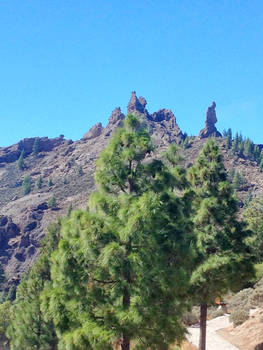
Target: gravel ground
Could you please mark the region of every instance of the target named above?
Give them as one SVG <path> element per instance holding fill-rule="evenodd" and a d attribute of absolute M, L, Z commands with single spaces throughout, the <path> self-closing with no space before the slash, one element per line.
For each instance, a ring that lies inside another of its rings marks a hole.
<path fill-rule="evenodd" d="M 233 345 L 223 338 L 218 334 L 217 335 L 217 330 L 228 327 L 230 324 L 228 315 L 218 317 L 209 321 L 207 321 L 207 340 L 206 338 L 207 343 L 206 350 L 238 350 L 240 349 Z M 189 342 L 198 347 L 199 343 L 199 325 L 198 327 L 194 326 L 188 328 L 189 335 L 187 336 Z"/>

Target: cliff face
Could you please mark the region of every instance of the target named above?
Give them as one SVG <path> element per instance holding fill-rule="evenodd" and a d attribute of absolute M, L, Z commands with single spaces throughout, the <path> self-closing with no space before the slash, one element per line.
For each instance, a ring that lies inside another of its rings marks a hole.
<path fill-rule="evenodd" d="M 69 208 L 85 208 L 90 194 L 95 188 L 93 177 L 98 154 L 104 149 L 115 130 L 122 124 L 125 117 L 120 108 L 115 108 L 109 118 L 108 124 L 104 127 L 99 123 L 95 125 L 78 141 L 65 140 L 62 135 L 56 139 L 38 138 L 38 155 L 34 154 L 33 149 L 35 138 L 22 140 L 18 144 L 5 148 L 0 148 L 0 262 L 3 266 L 9 279 L 14 283 L 19 280 L 21 276 L 31 266 L 38 256 L 40 241 L 45 234 L 47 225 L 61 216 L 66 215 Z M 126 112 L 135 114 L 145 123 L 153 137 L 158 155 L 172 143 L 180 143 L 184 137 L 171 110 L 161 109 L 151 115 L 146 108 L 147 103 L 144 97 L 137 98 L 136 93 L 133 92 Z M 228 169 L 233 166 L 242 170 L 249 181 L 249 185 L 255 194 L 260 194 L 263 187 L 263 173 L 259 172 L 258 167 L 251 161 L 234 158 L 224 147 L 223 139 L 219 139 L 225 159 L 225 164 Z M 193 162 L 205 140 L 197 138 L 192 140 L 189 148 L 182 151 L 186 168 Z M 202 138 L 215 133 L 213 127 L 216 121 L 215 105 L 212 105 L 207 113 L 206 132 L 202 133 Z M 29 176 L 31 180 L 31 192 L 25 196 L 22 184 L 25 176 Z M 24 148 L 24 167 L 21 171 L 17 165 L 17 160 Z M 57 203 L 51 208 L 48 204 L 53 197 Z M 40 177 L 43 183 L 39 186 Z"/>

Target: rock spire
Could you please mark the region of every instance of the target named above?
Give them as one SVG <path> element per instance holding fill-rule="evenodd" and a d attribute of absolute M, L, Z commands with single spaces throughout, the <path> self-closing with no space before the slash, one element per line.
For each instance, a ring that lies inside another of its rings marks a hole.
<path fill-rule="evenodd" d="M 208 107 L 206 114 L 205 128 L 200 131 L 199 136 L 201 139 L 213 136 L 218 137 L 222 137 L 222 136 L 215 126 L 217 120 L 215 108 L 216 108 L 216 103 L 213 101 L 210 107 Z"/>

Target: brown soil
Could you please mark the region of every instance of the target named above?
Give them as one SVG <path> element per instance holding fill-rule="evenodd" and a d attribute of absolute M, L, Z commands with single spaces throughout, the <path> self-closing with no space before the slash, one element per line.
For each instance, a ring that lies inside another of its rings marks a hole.
<path fill-rule="evenodd" d="M 249 320 L 248 320 L 241 325 L 236 327 L 231 326 L 227 328 L 218 331 L 218 333 L 231 343 L 236 346 L 242 350 L 255 350 L 256 345 L 263 343 L 263 310 L 258 310 L 250 316 Z"/>

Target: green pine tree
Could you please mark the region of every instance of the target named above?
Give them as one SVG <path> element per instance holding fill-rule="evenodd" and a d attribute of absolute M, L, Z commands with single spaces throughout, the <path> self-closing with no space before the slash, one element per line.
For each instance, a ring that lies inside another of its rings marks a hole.
<path fill-rule="evenodd" d="M 37 157 L 39 152 L 39 138 L 37 138 L 39 137 L 35 138 L 32 150 L 33 150 L 33 153 L 35 157 Z"/>
<path fill-rule="evenodd" d="M 24 148 L 21 152 L 17 162 L 17 166 L 19 170 L 23 170 L 24 168 L 24 155 L 25 153 Z"/>
<path fill-rule="evenodd" d="M 196 237 L 194 245 L 196 250 L 196 265 L 191 278 L 192 289 L 198 303 L 200 304 L 200 341 L 199 350 L 205 350 L 206 336 L 206 325 L 207 305 L 213 302 L 216 297 L 223 294 L 229 289 L 237 289 L 253 275 L 253 268 L 251 256 L 249 253 L 249 249 L 245 242 L 245 238 L 250 234 L 250 231 L 246 231 L 242 222 L 239 222 L 237 217 L 238 209 L 237 203 L 232 191 L 232 187 L 227 181 L 227 176 L 219 149 L 215 142 L 212 140 L 206 143 L 188 174 L 195 191 L 195 196 L 193 201 L 194 211 L 193 222 L 194 220 L 194 229 Z"/>
<path fill-rule="evenodd" d="M 37 185 L 35 185 L 37 189 L 41 189 L 43 184 L 43 177 L 41 176 L 40 175 L 37 179 L 36 184 Z"/>
<path fill-rule="evenodd" d="M 241 172 L 236 171 L 234 176 L 233 179 L 232 183 L 235 190 L 240 190 L 247 182 L 245 178 L 243 173 Z"/>
<path fill-rule="evenodd" d="M 260 198 L 256 198 L 252 201 L 249 204 L 246 210 L 243 212 L 243 216 L 244 220 L 248 223 L 248 228 L 253 231 L 253 235 L 249 240 L 249 244 L 250 244 L 257 259 L 258 264 L 263 262 L 263 199 L 262 197 Z"/>
<path fill-rule="evenodd" d="M 25 195 L 29 194 L 31 191 L 31 177 L 28 175 L 24 177 L 22 185 L 23 189 Z"/>
<path fill-rule="evenodd" d="M 43 291 L 45 286 L 50 283 L 50 254 L 57 248 L 60 235 L 60 222 L 59 222 L 49 226 L 47 236 L 42 243 L 41 255 L 39 259 L 25 278 L 23 279 L 18 288 L 16 298 L 12 307 L 11 308 L 11 317 L 7 331 L 7 335 L 10 340 L 10 346 L 11 350 L 31 350 L 35 349 L 52 350 L 57 350 L 57 337 L 55 333 L 53 322 L 43 310 L 41 310 L 41 294 Z"/>
<path fill-rule="evenodd" d="M 0 346 L 8 347 L 9 349 L 9 340 L 6 334 L 9 324 L 10 326 L 11 320 L 11 303 L 10 301 L 6 301 L 0 304 Z"/>
<path fill-rule="evenodd" d="M 232 142 L 231 150 L 233 154 L 237 154 L 239 149 L 239 137 L 237 133 Z"/>
<path fill-rule="evenodd" d="M 181 341 L 185 332 L 180 320 L 186 305 L 186 294 L 188 290 L 188 267 L 191 260 L 189 245 L 189 202 L 188 193 L 175 194 L 175 189 L 182 191 L 186 184 L 183 170 L 175 166 L 170 170 L 168 164 L 176 159 L 172 149 L 166 156 L 166 166 L 161 160 L 145 161 L 145 157 L 154 150 L 149 135 L 135 117 L 129 115 L 124 122 L 124 127 L 117 130 L 106 149 L 99 157 L 95 178 L 98 190 L 91 197 L 88 211 L 73 211 L 69 218 L 63 219 L 59 248 L 52 256 L 51 274 L 53 283 L 51 288 L 45 290 L 45 300 L 44 304 L 53 318 L 59 339 L 59 348 L 74 350 L 90 349 L 103 350 L 111 349 L 119 343 L 122 350 L 129 350 L 131 341 L 135 341 L 138 349 L 165 349 L 176 340 Z"/>

